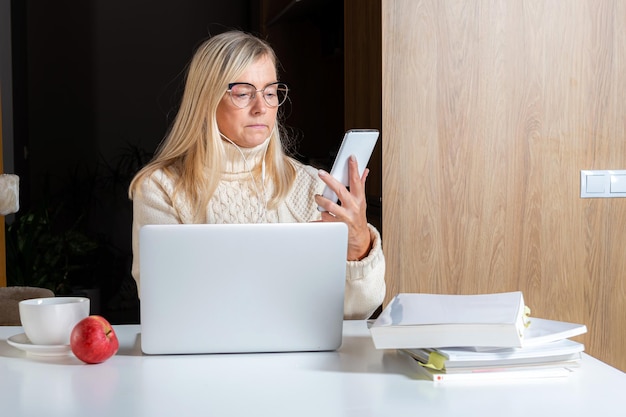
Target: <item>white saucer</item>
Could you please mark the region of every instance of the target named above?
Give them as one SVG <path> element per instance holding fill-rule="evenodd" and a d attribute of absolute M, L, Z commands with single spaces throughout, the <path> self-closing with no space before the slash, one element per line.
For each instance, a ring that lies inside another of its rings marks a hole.
<path fill-rule="evenodd" d="M 70 345 L 38 345 L 32 344 L 25 334 L 21 333 L 10 337 L 7 339 L 7 343 L 12 346 L 33 355 L 44 356 L 64 356 L 71 352 L 71 348 Z"/>

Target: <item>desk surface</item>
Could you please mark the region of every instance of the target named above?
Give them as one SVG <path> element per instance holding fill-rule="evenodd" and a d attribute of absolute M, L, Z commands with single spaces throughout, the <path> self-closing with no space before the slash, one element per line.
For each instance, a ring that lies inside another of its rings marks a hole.
<path fill-rule="evenodd" d="M 0 415 L 19 417 L 128 416 L 137 417 L 182 416 L 353 416 L 363 417 L 404 415 L 423 416 L 520 416 L 529 417 L 552 416 L 626 416 L 626 374 L 587 355 L 583 359 L 581 368 L 568 377 L 542 380 L 471 384 L 465 383 L 434 385 L 431 381 L 421 380 L 411 359 L 395 350 L 374 350 L 365 321 L 345 321 L 343 346 L 336 352 L 306 353 L 152 356 L 142 356 L 139 343 L 140 325 L 115 326 L 121 345 L 117 355 L 100 365 L 85 365 L 73 356 L 50 358 L 31 356 L 6 344 L 7 337 L 23 332 L 20 327 L 0 327 Z"/>

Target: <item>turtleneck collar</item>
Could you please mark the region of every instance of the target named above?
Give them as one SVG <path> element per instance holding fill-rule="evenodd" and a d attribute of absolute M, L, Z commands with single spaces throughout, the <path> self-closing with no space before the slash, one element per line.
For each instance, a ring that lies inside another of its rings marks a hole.
<path fill-rule="evenodd" d="M 259 164 L 260 164 L 265 155 L 267 147 L 268 147 L 270 138 L 267 138 L 263 143 L 251 148 L 238 147 L 232 143 L 223 139 L 223 143 L 225 152 L 226 159 L 224 162 L 224 167 L 225 173 L 235 174 L 252 171 Z"/>

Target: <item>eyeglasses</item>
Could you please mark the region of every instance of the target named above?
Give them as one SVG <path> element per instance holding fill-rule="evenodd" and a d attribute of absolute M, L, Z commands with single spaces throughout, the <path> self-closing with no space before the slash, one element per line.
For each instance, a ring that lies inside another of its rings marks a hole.
<path fill-rule="evenodd" d="M 240 83 L 229 83 L 227 92 L 229 93 L 232 103 L 239 108 L 246 108 L 255 98 L 257 93 L 260 92 L 266 104 L 270 107 L 277 107 L 283 104 L 286 100 L 288 92 L 288 88 L 287 84 L 281 82 L 277 82 L 269 84 L 260 90 L 257 90 L 255 86 L 249 83 L 238 82 Z"/>

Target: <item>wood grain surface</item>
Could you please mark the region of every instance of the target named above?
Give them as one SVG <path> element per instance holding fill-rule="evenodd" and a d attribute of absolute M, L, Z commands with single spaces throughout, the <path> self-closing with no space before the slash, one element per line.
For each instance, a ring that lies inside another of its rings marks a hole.
<path fill-rule="evenodd" d="M 383 242 L 388 265 L 386 301 L 399 292 L 476 293 L 521 290 L 534 316 L 587 324 L 590 333 L 576 340 L 585 342 L 587 352 L 616 367 L 626 371 L 626 199 L 580 199 L 580 169 L 626 169 L 626 0 L 532 0 L 518 1 L 442 0 L 382 0 L 383 200 Z"/>
<path fill-rule="evenodd" d="M 0 216 L 0 287 L 4 287 L 7 285 L 6 268 L 6 254 L 5 231 L 5 221 L 3 216 Z M 3 152 L 2 129 L 2 105 L 0 99 L 0 174 L 4 173 L 3 168 Z"/>

